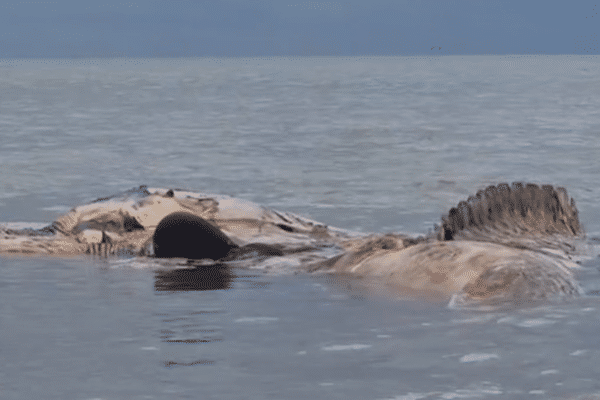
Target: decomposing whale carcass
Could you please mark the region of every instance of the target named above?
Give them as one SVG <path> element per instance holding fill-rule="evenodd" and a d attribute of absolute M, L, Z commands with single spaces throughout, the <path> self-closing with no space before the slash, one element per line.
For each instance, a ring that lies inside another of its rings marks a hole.
<path fill-rule="evenodd" d="M 391 284 L 417 291 L 432 292 L 459 296 L 454 299 L 463 302 L 473 299 L 511 299 L 515 301 L 549 297 L 557 294 L 574 296 L 580 292 L 572 271 L 578 267 L 571 257 L 581 252 L 584 236 L 574 201 L 569 198 L 564 188 L 515 183 L 490 186 L 450 210 L 432 236 L 413 240 L 389 235 L 366 240 L 353 240 L 346 246 L 347 252 L 324 262 L 313 265 L 312 270 L 321 269 L 364 276 L 381 276 Z"/>
<path fill-rule="evenodd" d="M 26 229 L 22 230 L 0 229 L 0 253 L 41 254 L 64 256 L 82 254 L 154 256 L 155 252 L 153 245 L 153 237 L 161 222 L 167 229 L 167 237 L 175 235 L 179 241 L 196 243 L 200 255 L 206 245 L 199 231 L 185 223 L 185 218 L 173 218 L 173 214 L 192 216 L 226 235 L 230 250 L 250 244 L 253 251 L 259 251 L 273 245 L 282 251 L 297 251 L 308 248 L 316 242 L 323 243 L 349 237 L 344 230 L 326 227 L 318 222 L 294 214 L 267 209 L 249 201 L 221 195 L 213 195 L 170 189 L 153 189 L 142 186 L 137 188 L 74 208 L 48 226 L 40 230 Z M 174 254 L 165 253 L 167 257 L 184 257 L 191 254 L 178 253 L 176 249 Z M 169 232 L 167 225 L 174 225 L 176 229 Z M 205 258 L 216 258 L 210 254 Z M 202 257 L 194 254 L 192 258 Z M 233 251 L 238 254 L 245 251 Z M 175 220 L 166 224 L 169 219 Z"/>
<path fill-rule="evenodd" d="M 574 202 L 563 188 L 516 183 L 491 186 L 453 208 L 431 235 L 415 238 L 400 234 L 362 235 L 330 227 L 300 216 L 268 209 L 242 199 L 175 190 L 140 188 L 74 208 L 43 230 L 0 230 L 0 253 L 24 253 L 66 255 L 85 253 L 102 254 L 128 254 L 159 257 L 206 258 L 222 261 L 232 261 L 251 254 L 263 257 L 302 254 L 301 270 L 381 277 L 388 284 L 409 290 L 442 294 L 462 301 L 501 298 L 520 300 L 579 294 L 579 288 L 572 272 L 578 267 L 571 258 L 579 252 L 585 237 Z M 337 249 L 337 255 L 324 257 L 318 250 L 325 247 Z"/>

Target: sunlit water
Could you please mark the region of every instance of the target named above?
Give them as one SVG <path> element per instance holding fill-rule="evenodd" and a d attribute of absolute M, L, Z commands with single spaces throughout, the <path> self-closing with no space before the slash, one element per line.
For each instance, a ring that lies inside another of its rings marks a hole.
<path fill-rule="evenodd" d="M 562 184 L 576 200 L 589 237 L 600 237 L 600 96 L 600 62 L 594 57 L 495 57 L 304 59 L 13 61 L 0 63 L 0 221 L 46 223 L 75 205 L 143 184 L 228 194 L 279 209 L 299 213 L 334 226 L 367 232 L 426 233 L 447 209 L 489 183 L 519 181 Z M 0 257 L 0 397 L 8 399 L 193 399 L 334 398 L 344 399 L 567 398 L 600 393 L 599 261 L 587 260 L 578 276 L 587 295 L 577 299 L 522 305 L 509 309 L 453 309 L 443 300 L 410 299 L 388 290 L 382 282 L 317 275 L 270 274 L 260 269 L 229 267 L 183 270 L 148 259 L 46 258 Z"/>

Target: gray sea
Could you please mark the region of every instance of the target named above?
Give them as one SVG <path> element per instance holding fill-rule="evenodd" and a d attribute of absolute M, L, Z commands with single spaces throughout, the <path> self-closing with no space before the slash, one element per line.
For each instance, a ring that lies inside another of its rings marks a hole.
<path fill-rule="evenodd" d="M 561 185 L 576 199 L 582 222 L 592 243 L 600 241 L 600 58 L 577 56 L 454 56 L 450 57 L 330 58 L 0 60 L 0 222 L 36 226 L 50 222 L 76 205 L 141 185 L 178 188 L 237 196 L 277 209 L 297 213 L 336 227 L 365 232 L 427 233 L 449 208 L 489 184 L 518 181 Z M 583 297 L 497 309 L 456 309 L 445 301 L 406 298 L 385 288 L 385 282 L 310 274 L 269 274 L 262 270 L 225 267 L 215 276 L 156 269 L 143 259 L 80 257 L 73 258 L 2 256 L 0 260 L 0 399 L 465 399 L 600 399 L 600 258 L 586 259 L 577 275 L 586 293 Z"/>

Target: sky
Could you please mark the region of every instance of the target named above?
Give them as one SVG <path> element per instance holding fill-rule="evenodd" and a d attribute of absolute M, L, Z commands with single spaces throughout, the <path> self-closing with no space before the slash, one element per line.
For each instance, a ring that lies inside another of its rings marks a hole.
<path fill-rule="evenodd" d="M 555 1 L 519 0 L 371 0 L 325 1 L 279 0 L 175 0 L 107 1 L 99 0 L 19 1 L 3 0 L 0 4 L 0 58 L 208 57 L 337 56 L 485 55 L 502 54 L 572 54 L 595 55 L 599 53 L 600 0 Z"/>

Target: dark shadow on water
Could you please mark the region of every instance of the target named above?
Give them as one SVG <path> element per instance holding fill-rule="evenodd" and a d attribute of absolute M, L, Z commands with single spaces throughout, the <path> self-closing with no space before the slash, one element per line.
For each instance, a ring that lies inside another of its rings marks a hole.
<path fill-rule="evenodd" d="M 220 264 L 196 266 L 192 265 L 188 268 L 182 268 L 166 270 L 158 270 L 155 274 L 155 282 L 154 287 L 155 291 L 192 291 L 215 290 L 222 290 L 230 288 L 234 277 L 229 268 L 226 264 L 218 263 Z"/>

